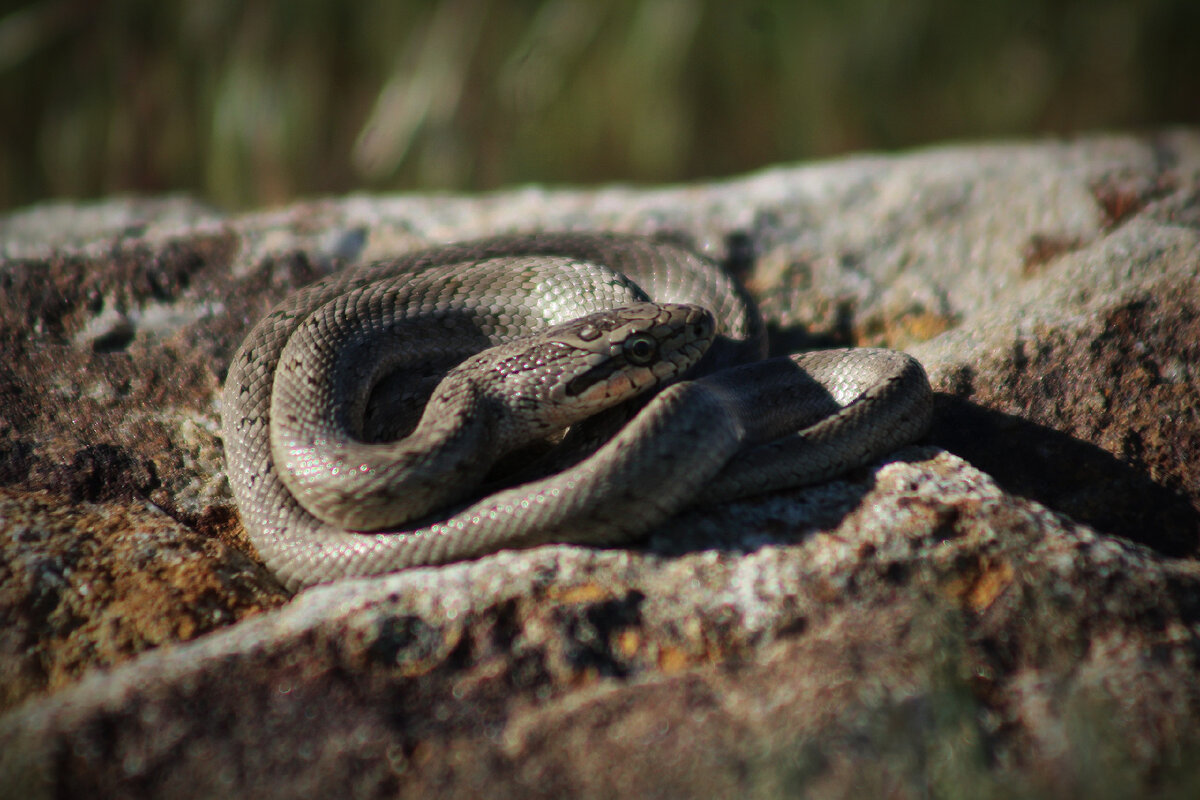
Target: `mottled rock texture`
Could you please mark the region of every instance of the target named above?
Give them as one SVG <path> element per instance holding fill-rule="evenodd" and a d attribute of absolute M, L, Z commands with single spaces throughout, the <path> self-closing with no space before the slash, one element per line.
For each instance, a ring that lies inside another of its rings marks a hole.
<path fill-rule="evenodd" d="M 0 796 L 263 797 L 860 796 L 925 797 L 1194 796 L 1200 788 L 1200 145 L 1200 133 L 1175 131 L 1152 135 L 955 147 L 778 169 L 718 183 L 656 189 L 520 190 L 475 197 L 347 197 L 235 217 L 176 198 L 43 206 L 0 218 Z M 230 357 L 251 324 L 290 290 L 352 262 L 492 232 L 567 228 L 633 231 L 685 241 L 721 260 L 755 292 L 772 323 L 774 349 L 861 343 L 902 347 L 923 360 L 939 396 L 929 440 L 828 485 L 681 515 L 638 547 L 603 550 L 558 546 L 317 588 L 290 599 L 255 558 L 223 478 L 218 392 Z"/>

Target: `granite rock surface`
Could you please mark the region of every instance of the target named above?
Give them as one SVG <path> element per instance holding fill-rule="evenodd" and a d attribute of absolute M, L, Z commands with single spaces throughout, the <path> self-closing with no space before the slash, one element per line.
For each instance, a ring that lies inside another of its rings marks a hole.
<path fill-rule="evenodd" d="M 232 216 L 179 197 L 43 205 L 0 218 L 0 796 L 764 796 L 1194 796 L 1200 781 L 1200 337 L 1200 133 L 1172 130 L 1150 135 L 950 147 L 773 169 L 721 182 L 662 188 L 521 189 L 476 196 L 351 196 Z M 938 397 L 928 440 L 823 486 L 680 515 L 635 548 L 555 546 L 321 587 L 290 597 L 262 566 L 243 532 L 223 474 L 218 387 L 247 328 L 288 292 L 346 265 L 444 241 L 533 229 L 605 229 L 682 240 L 720 260 L 752 290 L 772 324 L 773 350 L 855 344 L 900 347 L 923 360 Z"/>

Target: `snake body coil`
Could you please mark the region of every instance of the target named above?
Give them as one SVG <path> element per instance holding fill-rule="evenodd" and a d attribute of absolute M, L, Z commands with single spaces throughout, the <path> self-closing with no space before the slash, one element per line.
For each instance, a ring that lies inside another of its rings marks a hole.
<path fill-rule="evenodd" d="M 714 263 L 686 249 L 643 239 L 604 234 L 530 234 L 449 245 L 342 272 L 293 294 L 254 327 L 231 362 L 223 397 L 223 432 L 230 481 L 245 527 L 266 563 L 291 590 L 345 576 L 375 574 L 549 542 L 610 543 L 631 540 L 698 499 L 715 502 L 826 479 L 869 462 L 922 435 L 930 421 L 932 396 L 922 367 L 904 353 L 866 349 L 828 350 L 761 361 L 766 346 L 762 320 L 747 297 Z M 582 420 L 658 388 L 658 393 L 600 448 L 570 468 L 468 500 L 512 451 L 547 446 Z"/>

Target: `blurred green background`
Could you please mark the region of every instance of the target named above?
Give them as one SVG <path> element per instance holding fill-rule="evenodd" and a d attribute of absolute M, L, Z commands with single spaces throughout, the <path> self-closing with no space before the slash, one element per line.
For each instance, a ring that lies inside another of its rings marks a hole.
<path fill-rule="evenodd" d="M 297 197 L 356 190 L 484 189 L 514 183 L 662 182 L 733 174 L 769 164 L 944 141 L 1147 128 L 1200 121 L 1200 0 L 723 0 L 425 0 L 248 0 L 37 0 L 0 12 L 0 209 L 44 199 L 184 190 L 229 209 L 274 204 Z"/>

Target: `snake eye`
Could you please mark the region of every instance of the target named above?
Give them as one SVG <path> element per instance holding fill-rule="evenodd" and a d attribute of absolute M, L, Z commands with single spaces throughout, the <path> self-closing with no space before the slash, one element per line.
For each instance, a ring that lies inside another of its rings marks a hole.
<path fill-rule="evenodd" d="M 647 365 L 657 358 L 658 350 L 657 340 L 646 334 L 633 334 L 623 342 L 623 349 L 627 359 L 633 364 L 641 366 Z"/>

